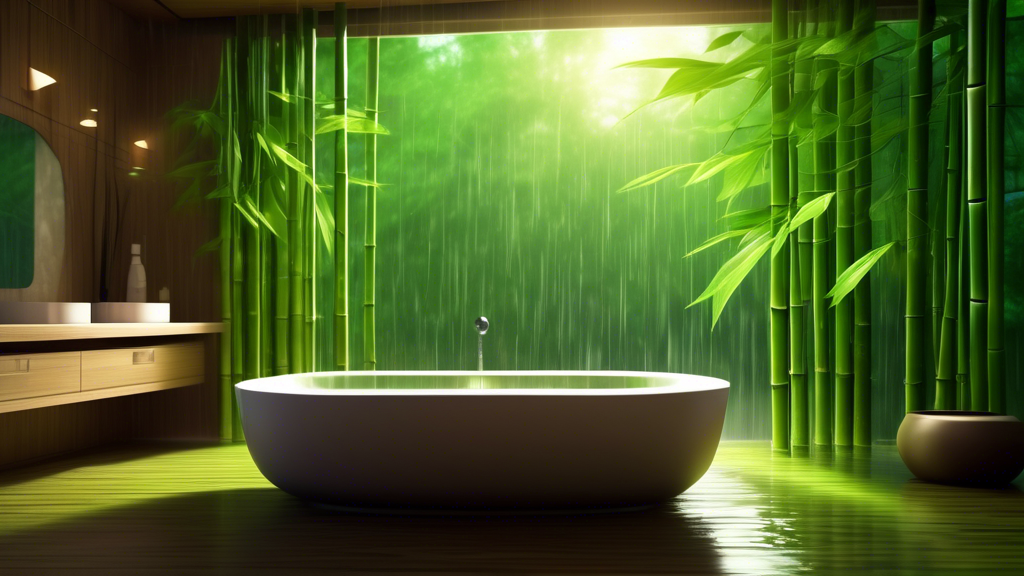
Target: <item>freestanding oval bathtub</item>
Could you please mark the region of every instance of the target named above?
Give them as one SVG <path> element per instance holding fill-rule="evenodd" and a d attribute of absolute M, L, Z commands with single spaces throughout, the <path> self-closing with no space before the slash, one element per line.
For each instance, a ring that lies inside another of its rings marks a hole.
<path fill-rule="evenodd" d="M 723 380 L 690 375 L 632 372 L 525 372 L 334 372 L 270 377 L 238 383 L 236 389 L 247 446 L 259 470 L 276 486 L 300 498 L 351 508 L 460 509 L 616 508 L 646 506 L 675 497 L 696 482 L 709 468 L 719 443 L 725 415 L 729 384 Z"/>

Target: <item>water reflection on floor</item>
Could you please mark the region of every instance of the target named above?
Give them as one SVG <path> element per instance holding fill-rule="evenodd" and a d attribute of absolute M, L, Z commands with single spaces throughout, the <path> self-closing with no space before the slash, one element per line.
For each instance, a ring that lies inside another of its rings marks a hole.
<path fill-rule="evenodd" d="M 219 445 L 187 449 L 152 446 L 128 448 L 0 474 L 0 573 L 35 574 L 74 569 L 107 573 L 116 569 L 135 574 L 193 572 L 287 574 L 333 570 L 356 572 L 498 572 L 748 574 L 752 575 L 869 572 L 883 574 L 1024 573 L 1024 494 L 1016 487 L 996 492 L 926 485 L 911 479 L 891 446 L 877 447 L 870 453 L 821 453 L 795 457 L 772 454 L 767 443 L 726 443 L 708 474 L 684 495 L 661 508 L 639 513 L 587 516 L 405 517 L 339 514 L 308 506 L 275 489 L 260 476 L 243 445 Z"/>

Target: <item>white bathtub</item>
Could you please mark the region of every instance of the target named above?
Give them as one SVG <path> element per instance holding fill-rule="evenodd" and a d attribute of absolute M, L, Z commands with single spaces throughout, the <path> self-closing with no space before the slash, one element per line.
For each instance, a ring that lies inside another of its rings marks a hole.
<path fill-rule="evenodd" d="M 239 383 L 236 388 L 248 449 L 261 472 L 276 486 L 300 498 L 351 508 L 452 509 L 624 508 L 650 505 L 673 498 L 695 483 L 709 468 L 719 443 L 727 404 L 728 383 L 718 379 L 690 375 L 632 372 L 337 372 L 270 377 Z"/>

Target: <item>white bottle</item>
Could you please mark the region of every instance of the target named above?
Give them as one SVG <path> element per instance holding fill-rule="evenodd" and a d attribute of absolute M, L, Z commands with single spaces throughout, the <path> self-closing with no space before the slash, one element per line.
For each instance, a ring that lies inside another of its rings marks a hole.
<path fill-rule="evenodd" d="M 128 274 L 126 302 L 146 302 L 146 273 L 140 258 L 141 248 L 140 244 L 132 244 L 131 249 L 132 258 Z"/>

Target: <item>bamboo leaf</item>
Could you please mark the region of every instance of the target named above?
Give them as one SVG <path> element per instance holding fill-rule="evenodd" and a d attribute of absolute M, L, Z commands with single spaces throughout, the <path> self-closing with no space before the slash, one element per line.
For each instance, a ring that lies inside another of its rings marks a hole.
<path fill-rule="evenodd" d="M 937 28 L 926 34 L 917 38 L 916 42 L 916 46 L 918 49 L 924 45 L 931 44 L 940 39 L 950 35 L 959 31 L 963 28 L 960 24 L 955 22 L 953 23 L 949 23 Z"/>
<path fill-rule="evenodd" d="M 894 178 L 892 183 L 889 187 L 878 200 L 871 204 L 869 211 L 869 218 L 874 221 L 880 221 L 885 220 L 886 215 L 883 211 L 890 202 L 897 201 L 902 205 L 902 200 L 905 196 L 907 192 L 907 177 L 903 174 L 899 174 Z"/>
<path fill-rule="evenodd" d="M 727 46 L 731 44 L 745 33 L 745 29 L 737 31 L 729 32 L 715 38 L 709 45 L 705 51 L 705 54 Z"/>
<path fill-rule="evenodd" d="M 204 244 L 199 248 L 196 251 L 193 255 L 193 260 L 206 253 L 212 252 L 218 249 L 223 240 L 223 239 L 220 235 L 212 240 Z"/>
<path fill-rule="evenodd" d="M 835 307 L 842 299 L 853 291 L 862 279 L 878 261 L 884 255 L 897 243 L 892 242 L 883 246 L 870 251 L 850 266 L 837 278 L 835 285 L 825 297 L 833 299 L 829 307 Z"/>
<path fill-rule="evenodd" d="M 831 200 L 835 193 L 829 193 L 820 196 L 808 202 L 797 211 L 793 218 L 780 229 L 776 236 L 773 245 L 772 254 L 773 258 L 783 247 L 788 236 L 799 229 L 799 227 L 825 212 Z"/>
<path fill-rule="evenodd" d="M 713 307 L 712 330 L 716 324 L 727 302 L 735 290 L 771 246 L 770 233 L 764 233 L 731 258 L 720 268 L 704 293 L 687 307 L 691 307 L 697 303 L 713 297 Z"/>
<path fill-rule="evenodd" d="M 287 231 L 288 227 L 286 214 L 279 202 L 276 195 L 272 189 L 265 189 L 262 195 L 263 205 L 262 215 L 261 219 L 272 233 L 278 238 L 283 241 L 287 242 Z"/>
<path fill-rule="evenodd" d="M 720 63 L 687 58 L 654 58 L 624 63 L 614 67 L 613 69 L 638 68 L 655 68 L 670 69 L 701 68 L 705 69 L 720 66 Z"/>
<path fill-rule="evenodd" d="M 262 134 L 258 131 L 256 131 L 256 136 L 259 144 L 264 151 L 266 155 L 270 158 L 273 163 L 276 164 L 276 160 L 274 156 L 270 151 L 265 139 Z"/>
<path fill-rule="evenodd" d="M 768 149 L 767 147 L 758 152 L 752 153 L 726 171 L 722 188 L 715 200 L 719 201 L 728 200 L 750 187 L 756 175 L 762 168 L 762 163 Z"/>
<path fill-rule="evenodd" d="M 378 123 L 366 118 L 363 118 L 335 115 L 323 117 L 317 127 L 316 134 L 321 134 L 346 129 L 349 133 L 360 134 L 369 134 L 390 135 L 389 131 Z"/>
<path fill-rule="evenodd" d="M 306 97 L 277 91 L 269 90 L 268 93 L 287 103 L 296 103 L 300 102 L 304 100 L 310 100 Z"/>
<path fill-rule="evenodd" d="M 244 205 L 238 202 L 234 202 L 234 205 L 239 212 L 249 223 L 253 228 L 258 228 L 259 226 L 256 220 L 248 212 Z"/>
<path fill-rule="evenodd" d="M 769 208 L 744 210 L 726 214 L 721 218 L 728 223 L 730 229 L 737 229 L 741 228 L 748 229 L 770 220 L 771 216 L 771 212 Z"/>
<path fill-rule="evenodd" d="M 381 188 L 387 185 L 367 180 L 353 177 L 349 177 L 349 183 L 359 185 L 377 188 Z"/>
<path fill-rule="evenodd" d="M 743 236 L 747 234 L 748 230 L 731 230 L 717 235 L 705 241 L 696 248 L 685 255 L 684 258 L 687 258 L 693 255 L 724 241 L 734 238 Z"/>
<path fill-rule="evenodd" d="M 231 197 L 231 191 L 229 186 L 225 185 L 217 188 L 206 195 L 204 199 L 211 200 L 218 199 L 227 198 Z"/>
<path fill-rule="evenodd" d="M 653 184 L 679 172 L 689 169 L 696 169 L 697 163 L 688 163 L 660 168 L 652 172 L 634 179 L 619 189 L 616 193 L 620 193 L 648 186 Z"/>
<path fill-rule="evenodd" d="M 830 202 L 836 193 L 827 193 L 816 198 L 808 202 L 798 210 L 790 225 L 790 230 L 794 231 L 800 228 L 804 224 L 823 214 L 827 209 Z"/>
<path fill-rule="evenodd" d="M 695 184 L 708 179 L 730 166 L 735 165 L 755 154 L 756 150 L 750 150 L 734 155 L 729 155 L 718 153 L 700 164 L 686 184 L 688 186 Z"/>
<path fill-rule="evenodd" d="M 333 214 L 333 210 L 325 194 L 318 192 L 315 196 L 315 211 L 321 233 L 329 254 L 333 255 L 333 250 L 334 244 L 333 237 L 333 233 L 335 226 L 335 220 Z"/>
<path fill-rule="evenodd" d="M 215 160 L 208 160 L 194 163 L 182 166 L 168 173 L 166 176 L 170 178 L 198 178 L 212 175 L 214 169 L 217 163 Z"/>
<path fill-rule="evenodd" d="M 181 209 L 187 203 L 197 198 L 200 192 L 200 187 L 201 179 L 197 177 L 190 185 L 185 192 L 180 195 L 172 207 L 172 212 L 175 212 Z"/>
<path fill-rule="evenodd" d="M 273 152 L 289 167 L 298 172 L 305 173 L 307 166 L 296 158 L 286 150 L 277 144 L 271 143 L 270 146 Z"/>

